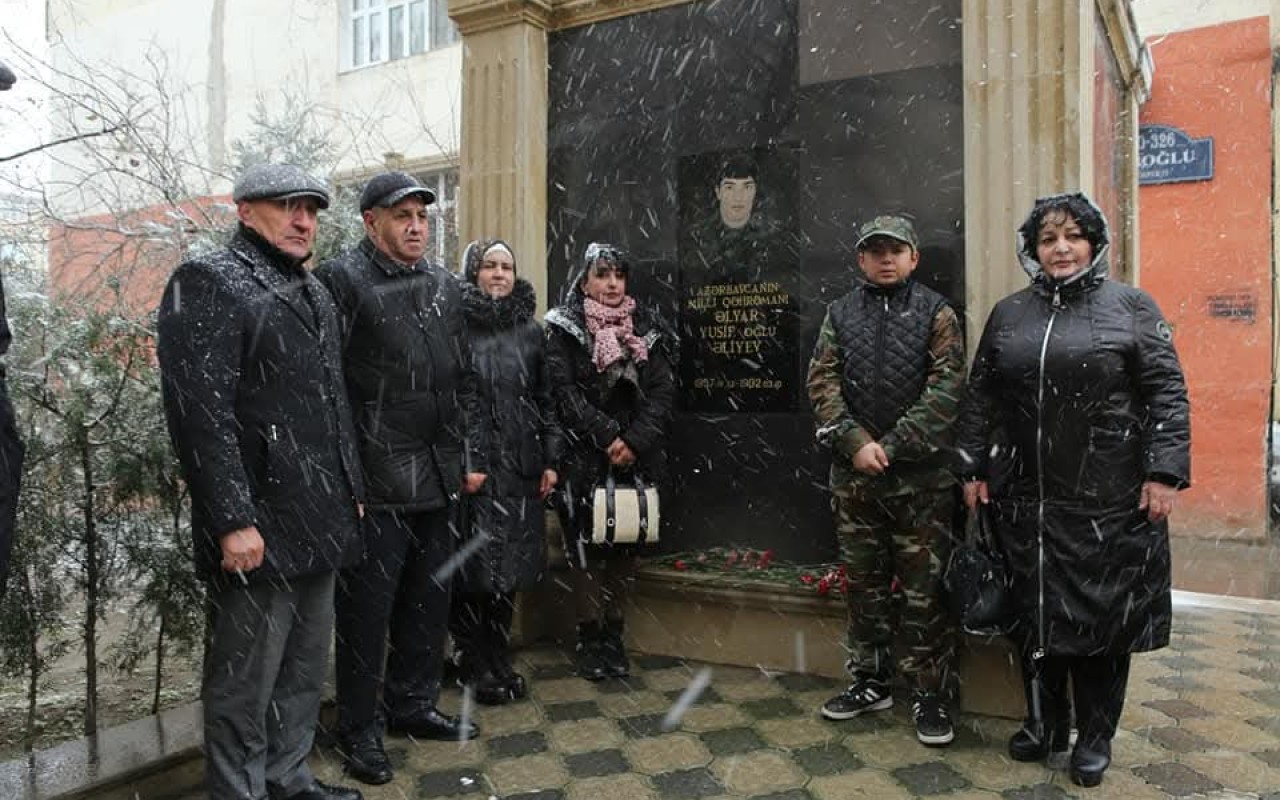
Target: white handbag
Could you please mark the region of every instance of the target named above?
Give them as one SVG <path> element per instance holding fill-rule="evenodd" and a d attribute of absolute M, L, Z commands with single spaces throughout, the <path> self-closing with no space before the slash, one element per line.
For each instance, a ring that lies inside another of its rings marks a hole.
<path fill-rule="evenodd" d="M 639 475 L 634 476 L 634 485 L 617 485 L 611 468 L 607 473 L 603 484 L 596 486 L 592 500 L 593 523 L 590 540 L 592 544 L 653 544 L 659 541 L 660 513 L 658 489 L 645 485 Z"/>

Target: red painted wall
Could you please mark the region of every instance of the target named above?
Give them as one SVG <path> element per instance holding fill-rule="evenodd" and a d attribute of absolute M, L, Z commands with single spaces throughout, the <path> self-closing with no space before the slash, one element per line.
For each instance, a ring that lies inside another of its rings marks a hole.
<path fill-rule="evenodd" d="M 1139 191 L 1141 286 L 1153 293 L 1175 330 L 1175 340 L 1188 380 L 1192 406 L 1192 488 L 1182 494 L 1172 527 L 1177 535 L 1263 539 L 1267 528 L 1266 438 L 1271 415 L 1272 319 L 1270 203 L 1272 176 L 1271 86 L 1268 18 L 1260 17 L 1160 36 L 1149 40 L 1155 63 L 1152 97 L 1140 110 L 1140 123 L 1173 125 L 1195 138 L 1213 137 L 1215 176 L 1211 181 L 1142 186 Z M 1224 300 L 1254 305 L 1253 319 L 1218 317 L 1209 312 Z"/>
<path fill-rule="evenodd" d="M 108 215 L 80 218 L 71 223 L 54 225 L 49 230 L 48 254 L 52 289 L 60 296 L 99 305 L 110 305 L 116 301 L 112 286 L 117 282 L 122 289 L 120 300 L 134 313 L 148 313 L 157 306 L 169 276 L 181 259 L 187 238 L 175 232 L 160 232 L 153 226 L 162 225 L 171 229 L 177 226 L 173 206 L 151 206 L 119 216 Z M 180 211 L 204 224 L 227 224 L 234 212 L 224 208 L 231 201 L 226 197 L 207 197 L 181 204 Z"/>

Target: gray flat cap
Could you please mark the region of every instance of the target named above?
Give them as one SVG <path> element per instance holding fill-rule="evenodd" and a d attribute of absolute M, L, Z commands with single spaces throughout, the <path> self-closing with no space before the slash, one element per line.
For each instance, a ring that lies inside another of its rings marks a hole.
<path fill-rule="evenodd" d="M 261 164 L 247 169 L 236 182 L 233 191 L 233 202 L 269 199 L 287 199 L 299 197 L 313 197 L 322 210 L 330 206 L 330 196 L 324 182 L 296 166 L 288 164 Z"/>

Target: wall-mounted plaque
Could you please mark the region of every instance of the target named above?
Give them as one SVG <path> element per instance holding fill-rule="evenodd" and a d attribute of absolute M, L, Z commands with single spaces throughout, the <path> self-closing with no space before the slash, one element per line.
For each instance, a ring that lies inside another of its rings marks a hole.
<path fill-rule="evenodd" d="M 1196 139 L 1177 128 L 1166 125 L 1140 125 L 1139 140 L 1139 183 L 1143 185 L 1210 180 L 1214 177 L 1213 146 L 1213 137 Z"/>
<path fill-rule="evenodd" d="M 796 227 L 793 220 L 795 159 L 787 148 L 764 147 L 700 154 L 679 160 L 680 229 L 679 245 L 682 408 L 691 412 L 793 411 L 798 395 L 798 331 L 792 287 L 798 260 Z"/>

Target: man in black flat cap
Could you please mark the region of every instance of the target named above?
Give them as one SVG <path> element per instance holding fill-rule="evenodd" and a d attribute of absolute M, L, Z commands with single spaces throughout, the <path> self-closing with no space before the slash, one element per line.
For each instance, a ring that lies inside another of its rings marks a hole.
<path fill-rule="evenodd" d="M 246 170 L 232 190 L 240 225 L 226 248 L 182 263 L 170 278 L 158 314 L 158 351 L 167 424 L 191 494 L 196 569 L 208 583 L 209 612 L 202 691 L 207 791 L 213 800 L 361 800 L 360 791 L 319 784 L 308 767 L 332 632 L 335 571 L 359 559 L 358 519 L 363 491 L 354 431 L 344 389 L 338 317 L 329 294 L 307 271 L 319 210 L 329 205 L 325 184 L 292 165 L 263 165 Z"/>
<path fill-rule="evenodd" d="M 336 669 L 339 718 L 337 737 L 347 774 L 369 784 L 391 781 L 392 770 L 382 745 L 379 693 L 388 731 L 428 739 L 469 739 L 478 733 L 474 726 L 437 710 L 451 585 L 449 564 L 458 539 L 449 521 L 461 494 L 477 492 L 485 480 L 476 381 L 464 333 L 460 280 L 424 258 L 428 234 L 428 207 L 435 195 L 406 172 L 386 172 L 370 179 L 359 200 L 367 237 L 354 249 L 320 267 L 316 275 L 330 288 L 340 312 L 348 396 L 355 413 L 370 510 L 362 524 L 367 558 L 339 575 L 336 603 Z"/>

